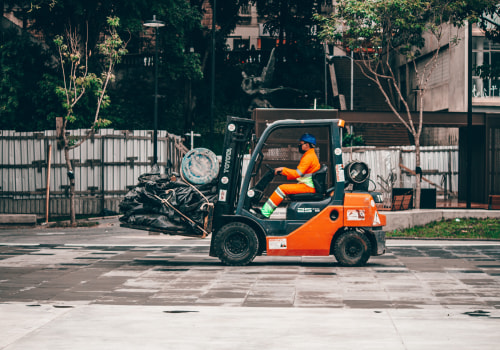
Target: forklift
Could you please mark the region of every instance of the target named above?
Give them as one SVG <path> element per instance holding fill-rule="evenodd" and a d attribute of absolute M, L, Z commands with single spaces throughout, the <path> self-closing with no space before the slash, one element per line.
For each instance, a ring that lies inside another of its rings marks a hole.
<path fill-rule="evenodd" d="M 334 256 L 341 266 L 364 266 L 371 256 L 385 254 L 385 231 L 386 217 L 378 212 L 374 198 L 366 186 L 369 170 L 365 163 L 349 163 L 344 170 L 342 148 L 342 132 L 345 122 L 340 119 L 279 120 L 269 123 L 258 138 L 254 134 L 255 120 L 235 117 L 228 117 L 226 126 L 222 159 L 217 180 L 217 196 L 210 222 L 211 237 L 210 256 L 219 258 L 223 264 L 234 266 L 243 266 L 252 262 L 256 256 Z M 266 193 L 275 189 L 270 184 L 275 181 L 273 163 L 284 162 L 297 165 L 301 157 L 295 147 L 286 146 L 297 142 L 299 135 L 307 131 L 316 136 L 318 143 L 317 151 L 322 168 L 312 175 L 316 193 L 290 195 L 280 216 L 276 212 L 269 219 L 257 215 Z"/>

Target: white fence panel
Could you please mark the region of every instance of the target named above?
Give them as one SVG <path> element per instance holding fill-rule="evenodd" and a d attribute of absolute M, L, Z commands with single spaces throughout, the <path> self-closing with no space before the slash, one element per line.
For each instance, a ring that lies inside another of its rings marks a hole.
<path fill-rule="evenodd" d="M 80 146 L 70 151 L 70 155 L 75 175 L 76 206 L 78 214 L 99 214 L 106 208 L 118 212 L 118 203 L 129 188 L 135 186 L 140 175 L 150 171 L 152 158 L 152 131 L 143 130 L 127 131 L 108 129 L 101 129 L 99 133 L 86 141 Z M 57 146 L 58 141 L 54 130 L 42 132 L 18 132 L 1 130 L 0 135 L 0 213 L 34 213 L 41 216 L 45 214 L 45 204 L 49 145 L 52 145 L 51 161 L 50 192 L 50 215 L 67 215 L 69 211 L 69 185 L 64 154 Z M 163 172 L 168 161 L 172 162 L 174 170 L 178 171 L 181 159 L 188 150 L 182 143 L 181 137 L 159 130 L 158 141 L 158 164 Z M 86 134 L 86 130 L 71 130 L 70 137 L 81 137 Z"/>
<path fill-rule="evenodd" d="M 136 185 L 139 176 L 150 171 L 153 151 L 151 130 L 123 131 L 103 128 L 98 134 L 70 152 L 75 171 L 78 214 L 99 214 L 106 208 L 118 212 L 118 202 L 130 188 Z M 51 130 L 42 132 L 17 133 L 13 131 L 0 131 L 0 213 L 34 213 L 44 217 L 47 174 L 48 146 L 52 145 L 50 188 L 50 215 L 67 215 L 69 211 L 69 185 L 63 152 L 58 149 L 55 131 Z M 366 162 L 371 170 L 371 179 L 373 183 L 370 187 L 382 192 L 393 187 L 414 187 L 415 177 L 401 171 L 400 164 L 412 170 L 416 169 L 414 147 L 395 147 L 385 148 L 363 147 L 343 148 L 345 164 L 354 160 Z M 449 146 L 421 147 L 421 165 L 425 178 L 442 188 L 454 192 L 458 192 L 458 147 Z M 182 143 L 179 136 L 169 134 L 165 131 L 160 131 L 158 137 L 158 160 L 162 172 L 169 159 L 175 171 L 179 171 L 180 161 L 187 150 Z M 85 130 L 70 131 L 71 136 L 85 135 Z M 422 188 L 435 187 L 423 181 Z"/>
<path fill-rule="evenodd" d="M 416 165 L 415 146 L 404 146 L 402 147 L 378 148 L 366 147 L 344 148 L 344 164 L 356 160 L 366 162 L 369 166 L 371 170 L 371 179 L 381 186 L 390 179 L 391 173 L 395 175 L 395 180 L 394 187 L 415 187 L 415 176 L 409 174 L 400 168 L 400 164 L 409 169 L 415 171 Z M 438 191 L 445 189 L 452 192 L 457 193 L 458 189 L 458 146 L 426 146 L 421 148 L 421 167 L 423 171 L 423 176 L 433 183 L 439 186 Z M 423 180 L 421 188 L 437 188 L 429 183 Z"/>
<path fill-rule="evenodd" d="M 421 148 L 421 167 L 423 171 L 423 176 L 435 184 L 443 188 L 451 189 L 452 192 L 458 193 L 458 146 L 426 146 Z M 415 146 L 402 147 L 402 164 L 410 169 L 415 170 Z M 415 177 L 403 174 L 402 178 L 403 182 L 403 187 L 411 187 Z M 432 188 L 436 187 L 423 180 L 421 188 Z M 435 172 L 434 174 L 430 172 Z"/>

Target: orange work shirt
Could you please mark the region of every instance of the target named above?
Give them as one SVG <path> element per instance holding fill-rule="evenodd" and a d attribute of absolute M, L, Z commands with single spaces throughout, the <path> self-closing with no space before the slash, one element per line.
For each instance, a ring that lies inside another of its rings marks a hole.
<path fill-rule="evenodd" d="M 282 175 L 286 176 L 288 181 L 289 180 L 297 179 L 299 183 L 304 183 L 309 186 L 314 188 L 314 185 L 312 183 L 312 179 L 311 174 L 319 170 L 321 166 L 317 156 L 313 147 L 304 153 L 296 169 L 283 168 Z"/>

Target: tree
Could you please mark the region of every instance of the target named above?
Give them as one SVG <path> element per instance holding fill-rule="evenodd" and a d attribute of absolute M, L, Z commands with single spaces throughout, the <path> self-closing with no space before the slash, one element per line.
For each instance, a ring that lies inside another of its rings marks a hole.
<path fill-rule="evenodd" d="M 166 23 L 166 27 L 159 31 L 158 47 L 161 57 L 159 83 L 161 87 L 159 95 L 168 96 L 166 103 L 160 100 L 161 115 L 168 115 L 175 123 L 165 123 L 160 127 L 169 127 L 173 124 L 183 123 L 182 104 L 177 101 L 183 101 L 182 94 L 185 80 L 196 82 L 202 79 L 199 50 L 208 40 L 200 40 L 200 48 L 193 41 L 193 34 L 201 28 L 202 9 L 191 5 L 189 1 L 181 0 L 132 0 L 124 2 L 112 0 L 5 0 L 6 12 L 14 11 L 16 17 L 24 23 L 24 28 L 56 51 L 52 38 L 70 28 L 79 37 L 85 37 L 88 51 L 97 52 L 97 45 L 101 35 L 107 29 L 106 18 L 112 15 L 120 18 L 120 27 L 116 29 L 121 36 L 131 34 L 127 49 L 137 56 L 154 50 L 154 35 L 146 34 L 143 22 L 155 16 Z M 152 127 L 152 104 L 150 100 L 152 93 L 149 88 L 154 85 L 149 81 L 153 74 L 148 74 L 152 67 L 139 64 L 116 66 L 117 71 L 123 68 L 116 83 L 109 87 L 109 94 L 114 100 L 112 107 L 105 110 L 102 116 L 109 120 L 113 121 L 113 125 L 124 127 L 132 127 L 144 129 Z M 84 96 L 74 110 L 77 120 L 69 126 L 75 128 L 87 127 L 85 117 L 92 113 L 94 101 Z M 97 70 L 100 64 L 97 59 L 97 55 L 88 56 L 90 69 Z M 190 53 L 191 46 L 196 48 L 195 54 Z M 201 0 L 191 0 L 196 4 Z"/>
<path fill-rule="evenodd" d="M 142 23 L 154 15 L 167 25 L 158 32 L 158 48 L 160 53 L 159 80 L 159 129 L 167 129 L 170 133 L 182 134 L 192 128 L 197 132 L 206 133 L 210 128 L 209 121 L 211 82 L 211 23 L 207 23 L 207 2 L 203 0 L 132 0 L 124 2 L 113 0 L 5 0 L 6 11 L 15 10 L 18 18 L 25 24 L 24 28 L 56 51 L 52 38 L 70 27 L 81 37 L 88 37 L 87 47 L 90 52 L 97 52 L 96 44 L 106 27 L 106 16 L 114 15 L 120 18 L 119 34 L 123 37 L 128 31 L 132 35 L 127 47 L 131 55 L 116 66 L 117 80 L 108 90 L 112 104 L 101 112 L 101 118 L 112 121 L 115 128 L 150 129 L 153 123 L 153 65 L 138 64 L 141 57 L 154 52 L 154 36 L 144 30 Z M 289 7 L 289 24 L 285 27 L 287 63 L 281 63 L 275 74 L 275 85 L 290 87 L 303 91 L 309 90 L 295 99 L 280 98 L 288 107 L 309 105 L 307 99 L 315 94 L 322 76 L 321 63 L 317 58 L 322 52 L 319 44 L 312 50 L 315 40 L 311 33 L 313 1 L 309 0 L 303 1 L 292 0 L 282 2 Z M 236 25 L 240 6 L 248 4 L 250 0 L 217 0 L 215 99 L 215 132 L 222 131 L 226 114 L 245 116 L 249 102 L 246 95 L 241 91 L 241 70 L 248 71 L 253 64 L 229 63 L 226 43 L 226 39 Z M 67 126 L 71 128 L 86 128 L 92 121 L 88 117 L 93 115 L 94 100 L 87 95 L 81 98 L 74 110 L 76 120 Z M 96 71 L 100 65 L 95 54 L 89 57 L 89 69 Z M 49 88 L 42 83 L 27 85 L 27 91 L 38 85 L 45 95 Z M 54 118 L 42 125 L 37 123 L 37 128 L 54 128 Z M 37 107 L 54 114 L 47 102 Z M 40 110 L 36 117 L 45 119 L 48 114 Z M 46 75 L 46 80 L 53 85 L 55 79 Z M 27 122 L 28 127 L 36 124 Z M 259 75 L 263 67 L 258 67 Z M 34 101 L 44 101 L 37 97 Z M 19 119 L 11 120 L 15 124 Z"/>
<path fill-rule="evenodd" d="M 323 56 L 323 51 L 322 46 L 318 43 L 314 30 L 315 23 L 313 18 L 313 14 L 320 11 L 321 7 L 321 3 L 314 0 L 250 0 L 256 5 L 259 16 L 264 19 L 264 29 L 273 37 L 277 37 L 276 52 L 276 80 L 279 81 L 279 85 L 289 86 L 290 83 L 301 81 L 303 77 L 297 77 L 297 69 L 301 69 L 315 60 L 319 55 Z M 301 61 L 295 67 L 292 63 Z"/>
<path fill-rule="evenodd" d="M 465 14 L 474 22 L 476 22 L 480 28 L 484 31 L 486 37 L 491 40 L 496 42 L 500 42 L 500 5 L 498 1 L 486 0 L 477 0 L 473 1 L 468 1 Z"/>
<path fill-rule="evenodd" d="M 303 43 L 310 39 L 312 32 L 312 28 L 314 24 L 313 17 L 313 13 L 320 11 L 320 2 L 312 0 L 280 0 L 276 1 L 262 0 L 251 0 L 256 4 L 259 15 L 265 19 L 264 28 L 273 36 L 278 36 L 278 46 L 286 45 L 289 46 L 302 42 Z"/>
<path fill-rule="evenodd" d="M 46 63 L 51 61 L 47 50 L 37 43 L 25 32 L 21 32 L 12 28 L 0 30 L 0 129 L 14 129 L 21 131 L 53 127 L 53 116 L 61 112 L 61 108 L 50 105 L 50 101 L 57 101 L 57 97 L 53 88 L 54 82 L 52 78 L 56 73 L 52 67 Z M 48 119 L 52 119 L 51 124 Z"/>
<path fill-rule="evenodd" d="M 356 53 L 356 62 L 365 76 L 375 83 L 384 96 L 390 109 L 411 133 L 415 145 L 416 163 L 416 183 L 415 206 L 420 209 L 420 183 L 421 179 L 420 138 L 422 130 L 424 106 L 424 97 L 428 90 L 429 79 L 437 65 L 440 52 L 444 39 L 448 39 L 452 29 L 460 27 L 468 20 L 477 20 L 477 15 L 483 12 L 479 10 L 471 11 L 466 2 L 458 0 L 375 0 L 371 1 L 355 0 L 340 0 L 338 4 L 337 12 L 328 17 L 316 16 L 322 26 L 320 37 L 343 47 Z M 411 111 L 399 82 L 398 72 L 394 69 L 397 62 L 402 59 L 408 65 L 412 67 L 418 88 L 419 110 L 418 122 L 413 120 Z M 423 47 L 430 48 L 428 59 L 422 67 L 417 65 L 417 60 L 422 54 Z M 452 36 L 449 41 L 452 45 L 457 39 Z"/>
<path fill-rule="evenodd" d="M 88 48 L 87 37 L 83 38 L 74 30 L 68 28 L 64 36 L 56 36 L 54 42 L 58 49 L 59 59 L 63 80 L 63 86 L 57 87 L 57 93 L 61 97 L 63 106 L 66 112 L 62 125 L 60 136 L 70 183 L 70 218 L 72 226 L 76 224 L 75 205 L 75 177 L 69 151 L 78 147 L 95 133 L 100 128 L 109 125 L 110 121 L 99 117 L 101 109 L 109 106 L 109 98 L 106 92 L 108 85 L 114 78 L 113 69 L 116 64 L 126 52 L 126 45 L 117 33 L 120 20 L 116 17 L 108 17 L 109 32 L 98 46 L 98 50 L 104 70 L 99 76 L 89 70 L 89 57 L 92 53 Z M 95 113 L 89 129 L 85 136 L 80 139 L 70 138 L 66 132 L 68 125 L 78 120 L 75 112 L 75 108 L 81 100 L 89 94 L 93 94 L 95 98 Z"/>

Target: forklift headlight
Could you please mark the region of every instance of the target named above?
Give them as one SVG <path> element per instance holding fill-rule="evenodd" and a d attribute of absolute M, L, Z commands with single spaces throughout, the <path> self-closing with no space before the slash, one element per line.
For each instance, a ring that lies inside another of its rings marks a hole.
<path fill-rule="evenodd" d="M 255 192 L 254 190 L 250 190 L 247 192 L 247 196 L 250 198 L 253 198 L 255 196 Z"/>

